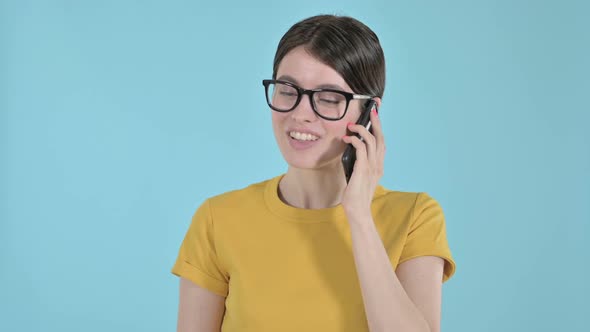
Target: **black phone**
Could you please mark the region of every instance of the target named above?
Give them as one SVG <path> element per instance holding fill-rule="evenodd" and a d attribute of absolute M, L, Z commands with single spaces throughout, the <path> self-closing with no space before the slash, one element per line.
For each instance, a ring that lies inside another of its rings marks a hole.
<path fill-rule="evenodd" d="M 352 144 L 349 144 L 343 154 L 342 158 L 342 162 L 347 183 L 348 183 L 353 172 L 354 166 L 356 159 L 356 150 Z M 364 126 L 373 135 L 372 127 L 371 129 L 370 115 L 373 109 L 377 109 L 377 106 L 375 100 L 371 99 L 365 105 L 364 109 L 356 123 Z M 354 133 L 355 136 L 363 140 L 358 133 Z"/>

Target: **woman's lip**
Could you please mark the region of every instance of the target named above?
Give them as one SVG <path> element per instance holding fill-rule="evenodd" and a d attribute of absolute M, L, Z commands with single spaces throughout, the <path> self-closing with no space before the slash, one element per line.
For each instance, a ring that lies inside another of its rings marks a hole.
<path fill-rule="evenodd" d="M 291 147 L 296 150 L 304 150 L 310 148 L 314 145 L 320 140 L 319 138 L 313 141 L 301 141 L 293 138 L 288 134 L 287 133 L 287 138 Z"/>
<path fill-rule="evenodd" d="M 305 134 L 310 134 L 314 136 L 319 138 L 321 136 L 317 133 L 306 129 L 301 129 L 293 128 L 286 131 L 289 136 L 291 132 L 297 132 Z"/>

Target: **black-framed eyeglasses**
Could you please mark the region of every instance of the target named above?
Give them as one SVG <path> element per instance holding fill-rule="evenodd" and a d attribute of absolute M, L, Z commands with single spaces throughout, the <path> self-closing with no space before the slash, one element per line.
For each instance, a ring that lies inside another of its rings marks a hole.
<path fill-rule="evenodd" d="M 314 89 L 310 90 L 304 89 L 288 81 L 264 79 L 262 82 L 265 88 L 266 98 L 268 104 L 271 109 L 280 112 L 289 112 L 296 108 L 305 94 L 309 95 L 310 102 L 313 110 L 318 116 L 326 120 L 334 121 L 342 119 L 346 114 L 350 100 L 357 99 L 365 100 L 373 98 L 372 96 L 356 94 L 333 89 Z"/>

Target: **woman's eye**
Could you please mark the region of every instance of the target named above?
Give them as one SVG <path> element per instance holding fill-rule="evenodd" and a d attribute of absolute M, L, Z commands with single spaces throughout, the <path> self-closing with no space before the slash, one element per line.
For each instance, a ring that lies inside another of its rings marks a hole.
<path fill-rule="evenodd" d="M 285 96 L 292 97 L 298 95 L 294 92 L 284 91 L 279 91 L 280 95 Z"/>
<path fill-rule="evenodd" d="M 326 99 L 321 98 L 323 99 L 320 99 L 320 102 L 323 103 L 336 105 L 337 104 L 341 101 L 338 100 Z"/>

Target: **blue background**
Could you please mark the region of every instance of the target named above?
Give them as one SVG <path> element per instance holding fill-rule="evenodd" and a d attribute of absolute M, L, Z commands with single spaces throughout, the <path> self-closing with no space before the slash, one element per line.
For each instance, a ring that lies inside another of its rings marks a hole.
<path fill-rule="evenodd" d="M 381 114 L 388 148 L 382 184 L 390 189 L 428 192 L 442 204 L 447 220 L 448 239 L 458 266 L 456 275 L 444 286 L 442 327 L 444 331 L 574 331 L 587 327 L 590 253 L 586 243 L 590 220 L 590 31 L 588 2 L 582 1 L 291 1 L 200 2 L 196 1 L 0 1 L 0 331 L 170 331 L 176 328 L 178 280 L 170 271 L 193 212 L 206 197 L 261 181 L 286 171 L 286 165 L 275 142 L 260 80 L 272 75 L 272 61 L 279 38 L 298 20 L 320 13 L 350 14 L 369 25 L 380 37 L 387 61 L 387 85 Z"/>

